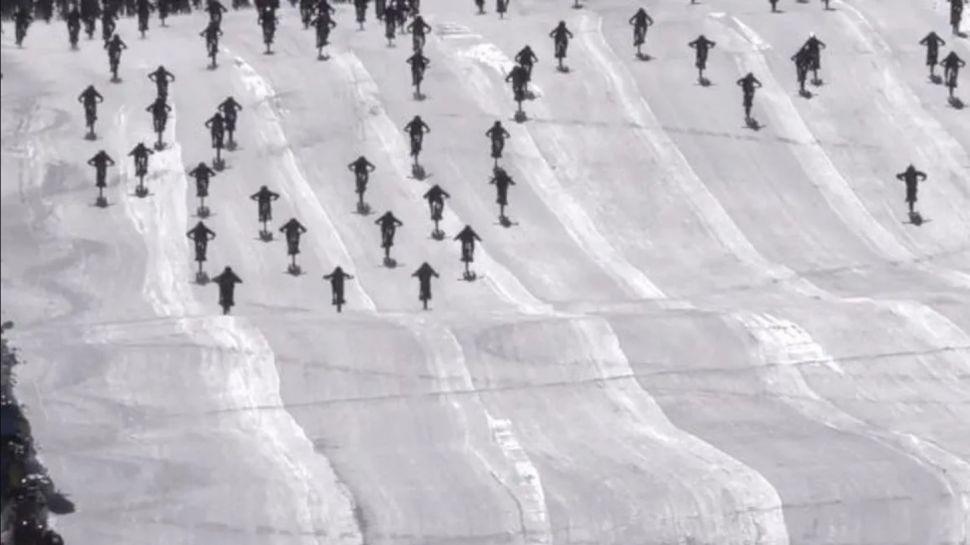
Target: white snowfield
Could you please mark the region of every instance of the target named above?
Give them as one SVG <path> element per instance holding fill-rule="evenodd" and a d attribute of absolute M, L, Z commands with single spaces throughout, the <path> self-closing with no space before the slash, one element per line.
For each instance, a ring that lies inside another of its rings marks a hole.
<path fill-rule="evenodd" d="M 970 116 L 947 103 L 945 89 L 928 81 L 920 39 L 934 29 L 965 59 L 969 42 L 951 35 L 944 3 L 936 0 L 862 0 L 779 4 L 781 15 L 757 0 L 649 1 L 648 62 L 635 59 L 629 20 L 637 2 L 597 0 L 575 11 L 570 0 L 513 0 L 507 18 L 476 14 L 472 0 L 422 0 L 430 25 L 425 101 L 413 100 L 408 65 L 410 35 L 388 48 L 370 6 L 365 31 L 357 31 L 351 4 L 339 4 L 328 60 L 317 60 L 313 31 L 302 29 L 297 10 L 284 5 L 273 55 L 265 55 L 253 9 L 226 13 L 219 68 L 209 71 L 202 37 L 205 15 L 174 16 L 139 40 L 133 19 L 122 19 L 122 83 L 110 83 L 106 55 L 97 38 L 70 52 L 64 24 L 33 23 L 21 50 L 6 24 L 2 48 L 2 293 L 4 318 L 18 323 L 10 335 L 25 360 L 18 385 L 51 476 L 78 503 L 78 512 L 55 523 L 73 545 L 968 545 L 970 541 Z M 230 264 L 242 279 L 231 316 L 220 315 L 215 285 L 196 286 L 188 231 L 198 220 L 190 168 L 214 157 L 203 122 L 229 94 L 241 102 L 238 142 L 210 189 L 209 275 Z M 129 149 L 155 141 L 147 108 L 156 90 L 145 74 L 161 64 L 175 74 L 165 149 L 149 158 L 149 198 L 137 199 Z M 262 184 L 277 192 L 272 228 L 295 216 L 309 229 L 301 244 L 302 277 L 288 275 L 284 241 L 260 242 L 253 194 Z M 510 190 L 510 229 L 498 224 L 486 129 L 498 118 L 512 134 L 501 162 L 517 182 Z M 525 124 L 517 124 L 507 74 L 516 52 L 528 43 L 538 54 Z M 799 97 L 791 57 L 811 31 L 824 41 L 821 78 L 810 99 Z M 927 223 L 908 224 L 903 184 L 894 177 L 911 163 L 928 173 L 917 204 Z M 413 180 L 404 125 L 417 113 L 431 126 L 420 158 L 430 177 Z M 377 166 L 365 195 L 375 214 L 358 216 L 350 163 L 361 154 Z M 479 233 L 474 282 L 462 282 L 456 233 L 467 223 Z M 400 266 L 385 269 L 376 218 L 388 209 L 403 221 L 392 252 Z M 95 141 L 87 141 L 77 95 L 90 83 L 103 94 Z M 106 210 L 95 207 L 94 171 L 84 163 L 101 148 L 112 156 Z M 737 80 L 750 70 L 762 81 L 753 111 L 761 130 L 746 129 Z M 441 241 L 433 240 L 424 193 L 434 183 L 448 191 Z M 344 313 L 336 314 L 323 276 L 338 264 L 351 274 Z M 562 19 L 572 31 L 567 74 L 556 72 L 549 32 Z M 439 272 L 430 311 L 421 311 L 413 271 L 426 260 Z M 687 43 L 702 33 L 716 43 L 701 87 Z"/>

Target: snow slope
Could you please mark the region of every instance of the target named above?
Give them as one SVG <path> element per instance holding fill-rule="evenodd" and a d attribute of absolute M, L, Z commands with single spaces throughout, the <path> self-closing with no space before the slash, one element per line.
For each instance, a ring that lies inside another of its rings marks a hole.
<path fill-rule="evenodd" d="M 929 29 L 946 30 L 945 13 L 931 0 L 838 0 L 827 13 L 816 4 L 785 3 L 783 15 L 746 0 L 646 3 L 657 25 L 648 32 L 648 63 L 632 56 L 629 2 L 602 0 L 576 11 L 564 0 L 515 0 L 508 18 L 474 15 L 471 1 L 423 0 L 432 27 L 424 102 L 415 101 L 408 86 L 409 35 L 387 49 L 376 21 L 357 32 L 349 5 L 340 5 L 328 61 L 317 61 L 312 32 L 301 29 L 295 9 L 284 7 L 274 55 L 265 56 L 252 10 L 228 13 L 219 69 L 206 70 L 200 16 L 178 16 L 138 40 L 132 19 L 119 24 L 127 43 L 120 84 L 109 84 L 106 57 L 95 40 L 68 52 L 62 25 L 34 24 L 21 51 L 4 34 L 2 109 L 2 275 L 4 313 L 19 323 L 11 336 L 26 358 L 20 385 L 46 462 L 80 510 L 57 522 L 69 543 L 126 544 L 787 544 L 968 544 L 970 520 L 970 123 L 926 77 L 918 41 Z M 211 157 L 203 122 L 230 93 L 242 104 L 238 149 L 212 183 L 210 274 L 229 263 L 243 279 L 232 316 L 219 315 L 214 286 L 195 286 L 187 229 L 197 221 L 188 168 Z M 163 62 L 175 75 L 166 150 L 150 158 L 149 199 L 136 199 L 126 150 L 153 137 L 147 108 L 155 92 L 145 74 Z M 251 194 L 264 184 L 279 192 L 273 223 L 296 217 L 308 227 L 300 260 L 306 275 L 289 277 L 284 244 L 259 242 Z M 363 153 L 377 166 L 367 197 L 377 214 L 389 209 L 404 221 L 394 248 L 398 269 L 384 269 L 375 218 L 357 216 L 349 162 Z M 461 282 L 457 242 L 432 240 L 423 193 L 435 182 L 451 193 L 442 227 L 452 235 L 467 223 L 480 233 L 475 282 Z M 510 190 L 512 229 L 497 224 L 485 129 L 501 118 L 512 133 L 503 162 L 518 184 Z M 539 56 L 528 122 L 516 125 L 505 75 L 516 52 L 528 42 Z M 820 86 L 811 101 L 798 97 L 790 57 L 811 30 L 827 43 Z M 906 223 L 903 189 L 893 176 L 911 162 L 930 174 L 918 206 L 931 221 L 918 228 Z M 432 126 L 421 159 L 431 178 L 412 179 L 403 125 L 417 113 Z M 94 208 L 89 157 L 103 147 L 120 163 L 109 172 L 108 209 Z M 105 95 L 95 143 L 86 141 L 77 94 L 91 82 Z M 758 132 L 745 129 L 735 80 L 750 70 L 765 84 L 754 101 Z M 709 61 L 710 88 L 697 85 L 688 42 L 702 32 L 718 44 Z M 343 315 L 334 313 L 322 275 L 338 264 L 353 274 Z M 431 312 L 420 312 L 412 271 L 427 260 L 440 272 Z M 573 30 L 566 75 L 555 71 L 549 32 L 560 18 Z M 970 46 L 944 35 L 963 57 Z"/>

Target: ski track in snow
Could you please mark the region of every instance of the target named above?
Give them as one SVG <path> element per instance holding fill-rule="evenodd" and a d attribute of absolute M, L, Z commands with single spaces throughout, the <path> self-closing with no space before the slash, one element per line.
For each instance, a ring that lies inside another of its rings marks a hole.
<path fill-rule="evenodd" d="M 162 173 L 162 180 L 155 180 L 155 193 L 142 200 L 122 199 L 125 212 L 136 229 L 145 239 L 148 259 L 143 293 L 158 315 L 174 318 L 182 333 L 204 345 L 212 343 L 219 347 L 219 351 L 203 350 L 205 380 L 220 399 L 224 399 L 240 420 L 238 425 L 254 438 L 249 443 L 254 450 L 261 450 L 266 458 L 274 461 L 278 475 L 286 477 L 289 493 L 278 499 L 277 510 L 270 510 L 284 527 L 291 512 L 296 514 L 301 533 L 312 535 L 321 530 L 328 539 L 324 542 L 315 537 L 302 539 L 301 543 L 328 544 L 361 544 L 362 538 L 353 516 L 353 506 L 349 493 L 336 477 L 327 460 L 315 452 L 310 441 L 286 411 L 265 412 L 253 409 L 267 405 L 280 406 L 279 377 L 273 352 L 260 332 L 243 320 L 231 316 L 213 317 L 188 323 L 181 317 L 201 315 L 203 311 L 179 265 L 192 262 L 183 232 L 187 225 L 187 180 L 179 146 L 175 138 L 176 113 L 173 106 L 167 129 L 170 147 L 150 157 L 152 172 Z M 127 158 L 127 147 L 136 141 L 123 105 L 117 116 L 115 126 L 125 137 L 118 156 Z M 123 179 L 131 181 L 135 178 L 126 159 L 118 162 Z"/>

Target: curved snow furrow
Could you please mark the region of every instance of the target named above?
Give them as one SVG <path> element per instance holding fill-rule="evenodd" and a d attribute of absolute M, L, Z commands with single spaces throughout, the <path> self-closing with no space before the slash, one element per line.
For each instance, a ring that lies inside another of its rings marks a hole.
<path fill-rule="evenodd" d="M 796 140 L 814 144 L 789 146 L 790 151 L 831 209 L 847 227 L 876 252 L 895 262 L 916 262 L 919 258 L 905 246 L 871 214 L 849 183 L 842 175 L 806 124 L 791 99 L 775 77 L 763 54 L 756 46 L 764 41 L 756 38 L 756 34 L 747 37 L 719 18 L 715 18 L 726 32 L 740 42 L 752 45 L 752 51 L 738 53 L 735 58 L 741 73 L 751 72 L 758 74 L 763 84 L 762 99 L 774 113 L 773 118 L 790 137 Z M 963 288 L 970 287 L 970 275 L 956 271 L 919 263 L 918 267 L 943 278 L 955 286 Z"/>
<path fill-rule="evenodd" d="M 525 543 L 552 544 L 553 540 L 549 516 L 541 480 L 538 471 L 516 436 L 511 421 L 499 418 L 490 413 L 476 392 L 470 399 L 474 410 L 483 415 L 490 431 L 492 440 L 504 458 L 499 460 L 471 445 L 471 437 L 465 437 L 469 448 L 490 473 L 512 496 L 520 512 L 522 526 L 521 530 Z M 468 393 L 476 390 L 466 364 L 464 352 L 458 340 L 449 329 L 435 323 L 422 320 L 406 319 L 401 324 L 411 329 L 413 333 L 429 351 L 436 373 L 437 390 L 443 392 Z M 464 409 L 463 402 L 458 398 L 452 398 L 451 403 L 460 414 Z M 469 428 L 467 424 L 462 427 L 467 432 Z"/>
<path fill-rule="evenodd" d="M 410 155 L 409 146 L 404 137 L 402 130 L 393 123 L 382 104 L 378 85 L 361 61 L 353 52 L 335 49 L 331 57 L 337 67 L 344 75 L 344 81 L 351 83 L 357 100 L 358 108 L 371 136 L 379 140 L 387 152 L 387 156 L 401 181 L 406 181 L 412 169 L 407 159 Z M 518 280 L 512 272 L 492 258 L 484 245 L 479 245 L 476 252 L 476 260 L 484 272 L 484 281 L 507 302 L 515 306 L 519 311 L 529 314 L 541 314 L 550 312 L 552 307 L 538 299 Z M 449 208 L 445 208 L 441 223 L 442 228 L 447 232 L 458 233 L 464 226 L 460 218 Z M 400 186 L 410 194 L 415 202 L 422 202 L 425 184 L 404 183 Z"/>
<path fill-rule="evenodd" d="M 633 296 L 645 299 L 660 299 L 665 297 L 662 291 L 640 270 L 631 264 L 603 235 L 581 204 L 565 190 L 537 145 L 529 129 L 525 133 L 526 138 L 516 143 L 517 152 L 530 162 L 518 170 L 556 217 L 564 230 L 589 258 Z M 449 44 L 440 44 L 448 53 L 452 61 L 461 66 L 463 76 L 468 76 L 466 88 L 470 91 L 479 107 L 484 111 L 498 118 L 505 117 L 506 103 L 495 99 L 507 94 L 505 88 L 496 88 L 488 77 L 483 75 L 475 63 L 481 64 L 504 76 L 514 64 L 495 44 L 480 42 L 466 49 L 455 49 Z M 576 176 L 581 166 L 561 147 L 555 158 L 557 164 L 564 165 Z M 558 133 L 562 129 L 552 129 Z"/>
<path fill-rule="evenodd" d="M 329 538 L 326 543 L 360 544 L 362 539 L 353 516 L 353 504 L 348 492 L 336 477 L 327 460 L 315 452 L 310 441 L 288 413 L 281 411 L 265 414 L 260 411 L 239 411 L 239 426 L 252 437 L 251 446 L 276 464 L 276 474 L 287 478 L 284 496 L 272 499 L 281 507 L 273 513 L 285 522 L 295 512 L 301 532 L 311 536 L 320 531 Z M 151 170 L 162 174 L 155 193 L 145 200 L 122 199 L 125 212 L 146 242 L 147 256 L 144 295 L 159 315 L 176 318 L 188 314 L 199 314 L 202 310 L 180 266 L 192 261 L 183 231 L 187 223 L 186 199 L 188 186 L 180 148 L 175 139 L 176 112 L 173 107 L 168 129 L 169 148 L 153 155 L 150 161 Z M 177 321 L 182 333 L 201 342 L 214 341 L 225 351 L 203 350 L 202 355 L 207 364 L 201 371 L 216 398 L 224 400 L 234 409 L 249 409 L 267 404 L 282 405 L 274 355 L 259 331 L 242 321 L 229 317 L 216 317 L 190 325 Z M 116 118 L 116 128 L 125 136 L 118 156 L 126 158 L 127 147 L 136 141 L 123 105 Z M 123 177 L 133 180 L 127 159 L 118 162 Z M 316 537 L 300 541 L 323 545 Z M 317 483 L 329 483 L 319 490 Z"/>
<path fill-rule="evenodd" d="M 676 144 L 662 128 L 661 124 L 649 105 L 637 89 L 628 68 L 618 60 L 618 56 L 605 39 L 602 32 L 602 18 L 595 27 L 579 34 L 580 41 L 600 67 L 613 96 L 619 99 L 626 115 L 638 127 L 633 130 L 642 145 L 664 170 L 663 176 L 673 181 L 675 186 L 685 195 L 696 216 L 719 243 L 753 271 L 774 280 L 785 281 L 798 293 L 810 296 L 821 296 L 821 290 L 786 266 L 768 261 L 752 244 L 700 178 Z"/>
<path fill-rule="evenodd" d="M 802 329 L 792 322 L 767 314 L 736 312 L 731 317 L 751 333 L 760 346 L 762 360 L 773 364 L 758 366 L 758 373 L 765 387 L 770 394 L 809 419 L 819 422 L 838 430 L 868 437 L 892 450 L 904 454 L 942 481 L 952 496 L 954 505 L 948 521 L 939 531 L 934 542 L 959 544 L 966 543 L 968 523 L 970 519 L 970 463 L 915 435 L 894 430 L 879 429 L 845 412 L 817 393 L 805 380 L 798 366 L 798 362 L 807 358 L 819 362 L 842 374 L 839 364 Z M 860 389 L 859 396 L 880 394 Z"/>
<path fill-rule="evenodd" d="M 595 366 L 607 394 L 638 433 L 673 451 L 679 456 L 677 467 L 686 469 L 675 474 L 684 486 L 690 490 L 702 515 L 695 522 L 710 542 L 747 544 L 786 545 L 790 542 L 784 518 L 781 498 L 770 482 L 760 473 L 701 439 L 677 427 L 668 418 L 654 398 L 641 387 L 614 331 L 607 321 L 599 318 L 575 317 L 570 323 L 577 336 L 590 351 L 587 355 Z M 725 502 L 721 491 L 726 492 L 736 503 Z M 716 481 L 717 486 L 711 486 L 710 480 Z"/>
<path fill-rule="evenodd" d="M 271 104 L 271 99 L 276 96 L 276 92 L 265 78 L 259 75 L 257 71 L 241 57 L 233 55 L 235 68 L 245 87 L 257 99 L 253 107 L 261 121 L 261 128 L 267 129 L 259 133 L 268 140 L 267 144 L 274 149 L 282 150 L 282 169 L 280 173 L 285 183 L 278 188 L 285 193 L 293 192 L 295 198 L 288 199 L 292 205 L 300 214 L 300 219 L 308 223 L 312 234 L 311 239 L 322 249 L 321 253 L 335 265 L 347 267 L 351 270 L 356 270 L 355 262 L 339 234 L 333 222 L 319 201 L 310 184 L 302 172 L 295 156 L 288 142 L 279 117 Z M 362 285 L 362 281 L 350 283 L 352 289 L 357 293 L 355 300 L 359 300 L 363 308 L 372 312 L 376 311 L 376 305 Z M 223 47 L 224 52 L 231 55 L 231 51 Z"/>

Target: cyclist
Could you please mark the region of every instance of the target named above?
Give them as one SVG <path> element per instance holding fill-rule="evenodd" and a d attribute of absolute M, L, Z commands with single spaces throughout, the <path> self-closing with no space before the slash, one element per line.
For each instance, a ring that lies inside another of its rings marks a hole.
<path fill-rule="evenodd" d="M 642 46 L 645 42 L 646 35 L 649 27 L 653 25 L 654 21 L 643 8 L 639 8 L 635 14 L 629 19 L 629 23 L 634 27 L 634 45 L 637 49 L 637 58 L 644 58 L 641 50 Z"/>
<path fill-rule="evenodd" d="M 412 80 L 412 84 L 415 88 L 415 96 L 420 98 L 422 96 L 420 88 L 426 70 L 429 63 L 429 59 L 423 56 L 422 51 L 419 49 L 410 57 L 405 61 L 410 65 Z"/>
<path fill-rule="evenodd" d="M 148 78 L 155 83 L 156 87 L 157 96 L 163 100 L 167 99 L 169 83 L 176 81 L 174 75 L 165 69 L 164 65 L 159 65 L 156 70 L 148 74 Z"/>
<path fill-rule="evenodd" d="M 153 129 L 156 134 L 158 139 L 156 149 L 162 149 L 162 135 L 166 127 L 168 114 L 172 109 L 162 97 L 158 97 L 145 109 L 152 114 L 153 124 Z"/>
<path fill-rule="evenodd" d="M 493 170 L 493 176 L 489 179 L 489 184 L 496 186 L 497 193 L 496 202 L 500 208 L 499 219 L 507 218 L 504 213 L 505 208 L 508 204 L 508 188 L 512 185 L 516 185 L 511 176 L 502 167 L 495 167 Z"/>
<path fill-rule="evenodd" d="M 316 44 L 318 51 L 318 58 L 323 59 L 324 57 L 322 50 L 325 46 L 329 45 L 329 37 L 331 30 L 338 25 L 333 19 L 328 11 L 323 11 L 310 21 L 315 26 L 316 36 Z"/>
<path fill-rule="evenodd" d="M 421 16 L 417 15 L 411 23 L 407 25 L 406 30 L 412 34 L 412 42 L 413 50 L 417 52 L 422 50 L 426 41 L 426 32 L 432 30 L 431 26 L 427 24 Z"/>
<path fill-rule="evenodd" d="M 22 47 L 22 43 L 27 34 L 27 30 L 33 20 L 32 16 L 27 8 L 23 6 L 18 6 L 13 16 L 15 24 L 15 42 L 18 47 Z"/>
<path fill-rule="evenodd" d="M 354 161 L 348 164 L 348 169 L 354 173 L 355 177 L 355 191 L 358 196 L 358 209 L 362 210 L 365 206 L 363 199 L 369 178 L 369 174 L 375 171 L 376 167 L 371 163 L 362 155 Z"/>
<path fill-rule="evenodd" d="M 707 81 L 702 74 L 706 68 L 706 64 L 708 56 L 710 50 L 716 46 L 716 43 L 707 39 L 704 35 L 700 35 L 698 38 L 688 44 L 692 48 L 696 50 L 695 62 L 695 66 L 698 70 L 698 81 L 702 84 Z"/>
<path fill-rule="evenodd" d="M 69 35 L 69 41 L 72 50 L 76 50 L 81 26 L 81 18 L 80 13 L 76 6 L 72 6 L 69 12 L 66 14 L 65 19 Z"/>
<path fill-rule="evenodd" d="M 750 123 L 751 121 L 751 111 L 753 104 L 753 100 L 756 89 L 762 87 L 761 82 L 750 72 L 735 83 L 742 88 L 743 96 L 743 104 L 745 115 L 745 120 Z"/>
<path fill-rule="evenodd" d="M 944 80 L 949 92 L 949 98 L 954 99 L 954 91 L 957 86 L 958 77 L 960 68 L 965 67 L 967 63 L 959 57 L 955 51 L 951 51 L 943 60 L 941 63 L 944 69 Z"/>
<path fill-rule="evenodd" d="M 437 185 L 433 185 L 422 197 L 428 201 L 431 219 L 434 223 L 434 228 L 433 235 L 436 239 L 443 235 L 439 228 L 439 222 L 443 219 L 444 198 L 450 198 L 450 194 Z"/>
<path fill-rule="evenodd" d="M 103 96 L 95 89 L 93 85 L 89 85 L 79 96 L 78 101 L 84 106 L 86 126 L 89 128 L 89 137 L 94 137 L 94 124 L 97 118 L 97 104 L 103 102 Z"/>
<path fill-rule="evenodd" d="M 393 245 L 393 240 L 396 232 L 396 228 L 404 225 L 401 221 L 395 217 L 391 211 L 388 211 L 374 222 L 380 226 L 381 234 L 381 246 L 385 252 L 385 262 L 390 261 L 390 250 Z"/>
<path fill-rule="evenodd" d="M 224 129 L 228 137 L 228 147 L 230 150 L 235 149 L 234 133 L 236 130 L 236 124 L 238 117 L 238 112 L 244 109 L 231 95 L 216 108 L 222 114 L 224 122 Z"/>
<path fill-rule="evenodd" d="M 506 139 L 510 138 L 510 133 L 503 127 L 502 122 L 498 120 L 486 131 L 485 135 L 490 138 L 491 144 L 491 156 L 495 161 L 495 165 L 497 165 L 497 160 L 502 157 L 502 152 L 503 152 Z"/>
<path fill-rule="evenodd" d="M 103 150 L 101 150 L 86 162 L 87 164 L 95 168 L 96 176 L 96 187 L 98 190 L 98 197 L 96 202 L 100 205 L 106 204 L 105 200 L 103 196 L 103 191 L 106 186 L 106 176 L 107 168 L 115 165 L 114 160 Z"/>
<path fill-rule="evenodd" d="M 113 81 L 118 81 L 118 76 L 117 74 L 122 51 L 127 48 L 127 46 L 116 33 L 104 46 L 108 53 L 109 63 Z"/>
<path fill-rule="evenodd" d="M 276 16 L 275 12 L 272 8 L 267 6 L 260 12 L 259 19 L 263 34 L 263 40 L 266 47 L 265 54 L 272 54 L 271 47 L 274 40 L 275 33 L 278 20 Z"/>
<path fill-rule="evenodd" d="M 279 199 L 280 195 L 268 189 L 264 184 L 260 190 L 250 196 L 250 199 L 257 201 L 258 207 L 258 221 L 264 224 L 264 231 L 266 223 L 272 220 L 272 202 Z"/>
<path fill-rule="evenodd" d="M 534 65 L 538 61 L 538 57 L 534 53 L 530 46 L 527 45 L 515 55 L 514 60 L 517 63 L 525 69 L 527 74 L 527 82 L 531 80 L 531 76 Z"/>
<path fill-rule="evenodd" d="M 430 127 L 423 121 L 419 115 L 416 115 L 403 129 L 410 135 L 410 153 L 416 164 L 422 147 L 424 135 L 430 132 Z"/>
<path fill-rule="evenodd" d="M 566 55 L 569 39 L 573 37 L 573 34 L 568 30 L 564 21 L 560 21 L 558 25 L 548 35 L 554 39 L 555 56 L 558 62 L 558 67 L 560 71 L 564 71 L 565 69 L 563 62 Z"/>
<path fill-rule="evenodd" d="M 187 237 L 194 242 L 194 248 L 195 260 L 198 264 L 201 273 L 202 263 L 206 261 L 207 246 L 210 241 L 216 238 L 216 234 L 200 220 L 195 226 L 186 233 Z"/>
<path fill-rule="evenodd" d="M 290 272 L 297 274 L 300 270 L 295 261 L 296 257 L 299 253 L 299 244 L 301 235 L 306 233 L 307 229 L 295 218 L 292 218 L 278 230 L 285 234 L 287 245 L 287 254 L 291 257 Z"/>
<path fill-rule="evenodd" d="M 222 308 L 224 315 L 229 313 L 230 308 L 234 305 L 234 294 L 235 284 L 242 283 L 242 281 L 229 266 L 226 266 L 223 272 L 212 279 L 219 286 L 219 304 Z"/>
<path fill-rule="evenodd" d="M 138 29 L 143 39 L 148 29 L 150 13 L 156 9 L 154 5 L 148 0 L 137 0 L 137 8 L 136 6 L 138 25 Z"/>
<path fill-rule="evenodd" d="M 897 179 L 904 182 L 906 186 L 906 201 L 911 215 L 915 213 L 915 204 L 917 200 L 918 184 L 927 179 L 927 174 L 916 169 L 911 163 L 904 171 L 896 175 Z"/>
<path fill-rule="evenodd" d="M 422 303 L 425 310 L 428 310 L 428 301 L 432 299 L 431 284 L 431 278 L 439 278 L 439 275 L 426 261 L 410 276 L 419 278 L 419 299 Z"/>
<path fill-rule="evenodd" d="M 330 281 L 332 298 L 332 305 L 336 306 L 338 312 L 341 312 L 342 306 L 346 303 L 344 293 L 344 284 L 345 280 L 353 279 L 353 276 L 343 271 L 341 267 L 337 266 L 331 273 L 323 276 L 323 279 Z"/>
<path fill-rule="evenodd" d="M 931 80 L 935 78 L 935 67 L 938 63 L 939 47 L 942 45 L 946 45 L 946 42 L 935 33 L 931 31 L 931 32 L 921 40 L 918 44 L 926 46 L 926 63 L 929 67 Z"/>

